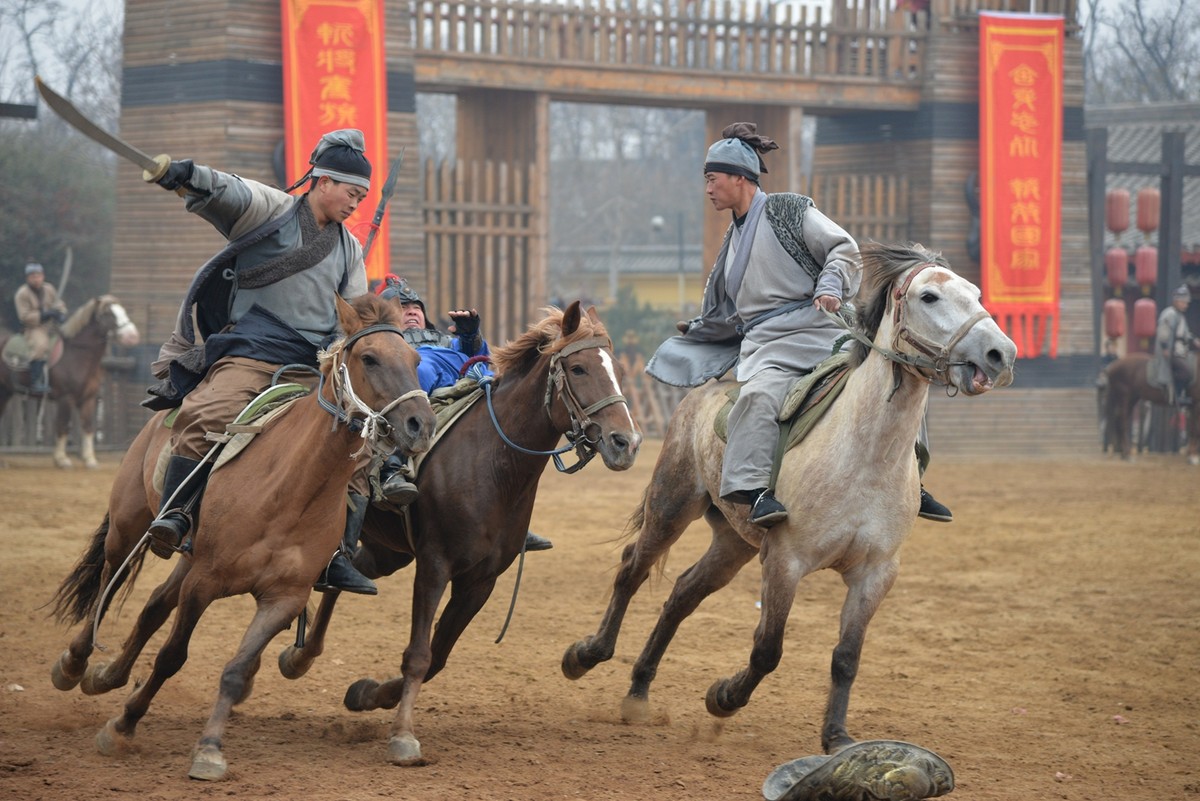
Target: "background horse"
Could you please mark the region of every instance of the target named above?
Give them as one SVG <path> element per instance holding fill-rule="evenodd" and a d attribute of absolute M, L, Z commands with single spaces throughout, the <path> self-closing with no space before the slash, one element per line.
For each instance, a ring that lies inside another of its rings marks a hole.
<path fill-rule="evenodd" d="M 714 431 L 714 419 L 727 401 L 728 383 L 711 382 L 689 393 L 673 416 L 652 480 L 630 526 L 639 536 L 624 549 L 609 605 L 597 633 L 570 645 L 561 661 L 564 675 L 576 680 L 599 663 L 612 658 L 623 617 L 634 594 L 690 523 L 703 515 L 713 531 L 709 550 L 679 577 L 635 666 L 622 716 L 631 721 L 648 718 L 649 687 L 674 632 L 705 598 L 727 584 L 757 553 L 762 565 L 761 614 L 747 668 L 710 686 L 705 703 L 712 716 L 727 717 L 748 703 L 755 688 L 781 661 L 785 627 L 801 578 L 824 567 L 838 570 L 848 588 L 841 615 L 839 640 L 832 657 L 832 683 L 820 738 L 827 754 L 853 743 L 845 724 L 851 686 L 856 675 L 867 626 L 898 574 L 899 550 L 917 517 L 919 489 L 918 466 L 913 453 L 931 382 L 971 396 L 1011 383 L 1016 349 L 980 304 L 978 288 L 952 272 L 941 257 L 920 247 L 875 246 L 863 247 L 864 283 L 859 305 L 861 330 L 843 392 L 802 443 L 785 454 L 775 493 L 790 511 L 788 519 L 766 530 L 748 522 L 748 507 L 719 499 L 724 443 Z"/>
<path fill-rule="evenodd" d="M 408 509 L 409 527 L 400 516 L 372 508 L 355 565 L 371 578 L 388 575 L 415 560 L 416 564 L 409 640 L 403 655 L 400 677 L 381 682 L 359 679 L 346 692 L 345 705 L 355 711 L 399 707 L 390 733 L 388 761 L 399 765 L 423 764 L 420 744 L 414 734 L 413 710 L 422 685 L 441 671 L 456 641 L 490 596 L 497 579 L 522 551 L 540 478 L 555 445 L 567 434 L 587 452 L 598 452 L 609 470 L 625 470 L 633 465 L 642 440 L 620 389 L 620 374 L 609 337 L 593 308 L 584 315 L 577 300 L 562 313 L 555 311 L 509 345 L 494 350 L 491 357 L 499 373 L 494 383 L 494 421 L 487 401 L 479 399 L 436 441 L 416 477 L 420 495 Z M 304 648 L 290 647 L 280 655 L 280 671 L 289 678 L 301 677 L 320 654 L 337 593 L 325 593 Z M 434 632 L 434 617 L 448 584 L 452 591 Z"/>
<path fill-rule="evenodd" d="M 60 620 L 85 623 L 51 670 L 52 682 L 64 691 L 81 683 L 84 694 L 99 694 L 125 685 L 139 653 L 177 606 L 178 614 L 148 678 L 128 697 L 122 714 L 108 722 L 95 738 L 100 751 L 108 756 L 126 748 L 159 688 L 185 664 L 190 635 L 207 607 L 218 598 L 249 593 L 257 599 L 257 611 L 235 655 L 222 672 L 217 703 L 194 751 L 190 777 L 220 779 L 226 770 L 220 742 L 232 706 L 248 697 L 264 647 L 302 612 L 315 582 L 341 542 L 347 514 L 346 489 L 357 462 L 353 454 L 389 434 L 390 444 L 411 455 L 427 449 L 436 423 L 416 373 L 418 354 L 402 337 L 398 307 L 366 294 L 350 305 L 338 297 L 338 317 L 346 336 L 323 356 L 321 386 L 268 424 L 247 448 L 209 476 L 190 556 L 181 557 L 168 579 L 151 594 L 117 657 L 109 664 L 87 665 L 94 645 L 93 634 L 112 598 L 102 593 L 112 577 L 130 588 L 145 555 L 146 532 L 159 501 L 154 474 L 170 435 L 162 411 L 149 421 L 125 456 L 112 489 L 108 513 L 76 567 L 57 590 L 55 611 Z M 117 569 L 132 554 L 131 574 Z"/>
<path fill-rule="evenodd" d="M 1165 389 L 1151 385 L 1148 380 L 1148 369 L 1153 357 L 1144 353 L 1133 353 L 1113 362 L 1104 371 L 1107 383 L 1105 399 L 1106 419 L 1105 427 L 1107 444 L 1111 444 L 1122 459 L 1132 459 L 1130 436 L 1134 407 L 1143 401 L 1166 406 L 1168 399 Z M 1200 381 L 1194 380 L 1189 389 L 1194 404 L 1187 412 L 1187 459 L 1193 465 L 1200 465 L 1200 416 L 1197 412 L 1195 402 L 1200 385 Z M 1197 354 L 1197 367 L 1200 371 L 1200 354 Z"/>
<path fill-rule="evenodd" d="M 73 410 L 78 413 L 82 435 L 80 454 L 87 468 L 97 468 L 94 447 L 97 403 L 102 375 L 101 361 L 107 349 L 110 333 L 121 346 L 132 347 L 140 341 L 138 331 L 117 298 L 111 295 L 101 295 L 88 301 L 76 310 L 60 327 L 63 343 L 62 357 L 49 368 L 50 399 L 56 401 L 54 464 L 64 468 L 73 467 L 66 448 Z M 0 414 L 18 387 L 18 375 L 6 364 L 0 362 Z M 28 387 L 28 370 L 20 374 L 24 379 L 19 386 Z M 0 350 L 8 342 L 8 336 L 0 339 Z"/>

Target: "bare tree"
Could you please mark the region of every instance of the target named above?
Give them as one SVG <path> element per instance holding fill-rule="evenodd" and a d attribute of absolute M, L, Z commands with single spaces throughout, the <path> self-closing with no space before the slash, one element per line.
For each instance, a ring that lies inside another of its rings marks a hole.
<path fill-rule="evenodd" d="M 1091 0 L 1080 4 L 1081 22 L 1084 31 L 1085 91 L 1087 101 L 1093 104 L 1116 103 L 1187 102 L 1200 101 L 1200 5 L 1193 0 Z"/>

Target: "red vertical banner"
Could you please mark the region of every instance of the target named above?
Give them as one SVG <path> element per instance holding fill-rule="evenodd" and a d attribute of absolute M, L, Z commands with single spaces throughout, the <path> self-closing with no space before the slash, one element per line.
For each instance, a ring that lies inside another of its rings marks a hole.
<path fill-rule="evenodd" d="M 371 191 L 346 224 L 364 243 L 388 172 L 387 141 L 386 68 L 384 46 L 384 0 L 281 0 L 284 92 L 284 115 L 287 179 L 289 186 L 308 170 L 310 155 L 323 133 L 348 127 L 363 130 L 367 157 L 372 166 Z M 366 262 L 369 279 L 381 278 L 386 274 L 389 248 L 387 224 L 382 222 Z"/>
<path fill-rule="evenodd" d="M 980 152 L 981 278 L 984 305 L 1017 344 L 1019 357 L 1038 357 L 1048 348 L 1049 356 L 1056 357 L 1060 293 L 1061 178 L 1063 98 L 1063 18 L 1058 16 L 980 12 Z"/>

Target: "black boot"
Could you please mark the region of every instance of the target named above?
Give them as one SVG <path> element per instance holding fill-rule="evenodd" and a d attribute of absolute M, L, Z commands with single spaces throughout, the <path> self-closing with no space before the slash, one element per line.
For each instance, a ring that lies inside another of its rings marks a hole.
<path fill-rule="evenodd" d="M 531 531 L 527 531 L 524 547 L 524 550 L 528 552 L 548 550 L 554 548 L 553 543 L 549 540 L 536 534 Z"/>
<path fill-rule="evenodd" d="M 198 514 L 199 496 L 204 487 L 211 469 L 211 463 L 172 454 L 166 468 L 159 516 L 150 525 L 150 550 L 160 558 L 170 558 L 172 554 L 180 549 L 184 539 L 191 529 L 195 518 Z M 196 474 L 188 481 L 194 470 Z"/>
<path fill-rule="evenodd" d="M 376 585 L 354 567 L 351 561 L 357 547 L 368 504 L 368 497 L 353 492 L 349 494 L 350 507 L 347 516 L 342 544 L 314 586 L 317 591 L 342 591 L 367 595 L 376 595 L 378 591 Z"/>
<path fill-rule="evenodd" d="M 394 454 L 387 458 L 380 469 L 380 489 L 387 501 L 399 506 L 406 506 L 410 504 L 417 498 L 418 490 L 416 486 L 406 478 L 402 471 L 404 466 L 404 460 Z"/>
<path fill-rule="evenodd" d="M 751 522 L 768 528 L 778 522 L 787 518 L 788 514 L 786 507 L 776 499 L 772 491 L 765 488 L 755 491 L 755 498 L 750 515 Z"/>
<path fill-rule="evenodd" d="M 30 383 L 30 394 L 43 395 L 49 391 L 49 387 L 46 366 L 46 360 L 34 360 L 29 363 Z"/>
<path fill-rule="evenodd" d="M 952 513 L 947 507 L 936 500 L 922 486 L 920 490 L 920 505 L 918 516 L 927 519 L 940 522 L 952 522 L 953 518 Z"/>

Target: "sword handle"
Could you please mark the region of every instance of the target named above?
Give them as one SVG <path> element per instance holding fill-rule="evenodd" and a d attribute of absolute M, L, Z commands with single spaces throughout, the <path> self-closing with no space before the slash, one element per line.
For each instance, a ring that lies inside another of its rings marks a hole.
<path fill-rule="evenodd" d="M 161 154 L 152 158 L 157 163 L 157 168 L 153 172 L 148 169 L 144 169 L 142 173 L 143 180 L 148 183 L 155 183 L 164 176 L 171 163 L 171 157 L 166 154 Z"/>

